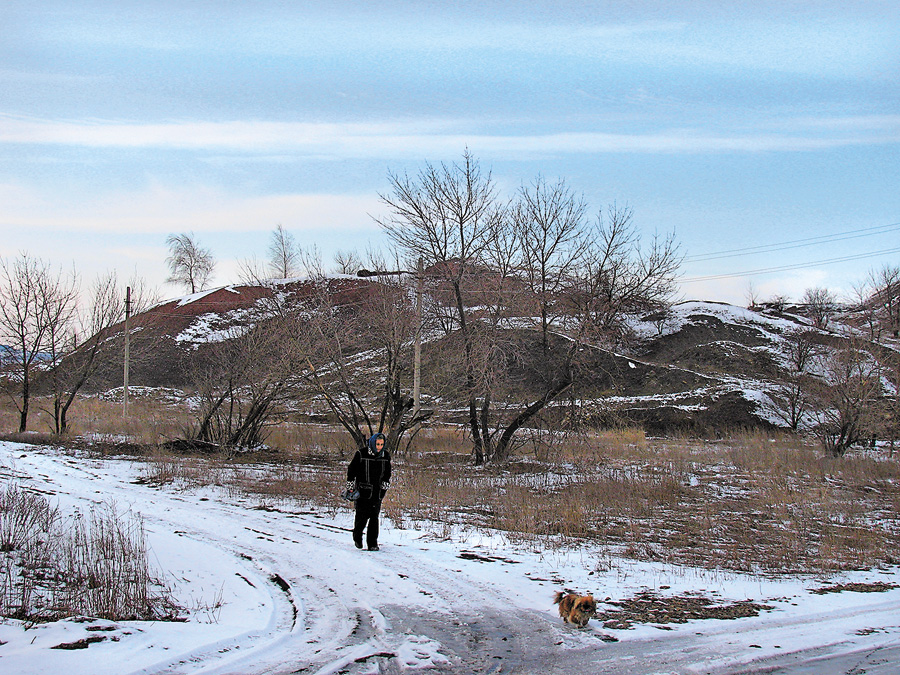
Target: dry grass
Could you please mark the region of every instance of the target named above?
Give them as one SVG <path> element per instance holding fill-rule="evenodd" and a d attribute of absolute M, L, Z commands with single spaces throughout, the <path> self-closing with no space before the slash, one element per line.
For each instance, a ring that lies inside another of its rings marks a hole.
<path fill-rule="evenodd" d="M 320 425 L 304 425 L 280 424 L 271 429 L 267 444 L 292 457 L 304 461 L 332 461 L 335 456 L 349 460 L 356 449 L 349 435 L 342 429 Z"/>
<path fill-rule="evenodd" d="M 68 411 L 69 437 L 86 436 L 101 439 L 122 439 L 134 444 L 153 446 L 180 437 L 191 422 L 190 412 L 183 406 L 174 406 L 169 402 L 155 400 L 151 398 L 141 398 L 130 401 L 128 417 L 124 416 L 122 404 L 93 397 L 87 398 L 78 397 Z M 19 414 L 8 400 L 0 404 L 0 432 L 3 438 L 33 442 L 44 442 L 53 436 L 54 426 L 52 414 L 48 412 L 52 407 L 52 402 L 36 396 L 31 401 L 27 433 L 23 435 L 18 435 Z"/>
<path fill-rule="evenodd" d="M 383 510 L 397 525 L 424 528 L 439 536 L 479 529 L 501 530 L 512 540 L 554 547 L 587 541 L 603 543 L 608 557 L 620 555 L 714 568 L 778 573 L 821 572 L 900 563 L 900 463 L 896 457 L 861 452 L 834 459 L 796 437 L 746 433 L 713 442 L 690 439 L 647 439 L 641 430 L 625 429 L 577 436 L 537 437 L 523 445 L 513 462 L 474 468 L 464 430 L 452 428 L 423 429 L 407 451 L 395 453 L 392 485 Z M 305 504 L 332 514 L 348 505 L 339 498 L 347 463 L 354 449 L 346 432 L 322 426 L 281 424 L 269 436 L 272 454 L 192 457 L 150 452 L 143 479 L 174 486 L 213 485 L 257 497 L 262 508 L 284 501 Z M 153 444 L 174 436 L 185 414 L 148 403 L 140 424 L 123 424 L 119 408 L 96 402 L 82 408 L 83 429 L 112 435 L 140 428 L 138 439 Z"/>
<path fill-rule="evenodd" d="M 227 460 L 215 456 L 209 457 L 194 457 L 174 454 L 157 449 L 148 456 L 141 472 L 139 482 L 158 486 L 166 485 L 176 489 L 188 489 L 200 486 L 229 486 L 235 482 L 235 467 L 228 464 Z"/>
<path fill-rule="evenodd" d="M 118 513 L 114 504 L 97 505 L 87 514 L 74 513 L 64 517 L 44 496 L 32 493 L 9 481 L 0 493 L 0 615 L 31 621 L 48 621 L 67 616 L 93 616 L 115 620 L 175 618 L 178 609 L 165 589 L 156 582 L 151 574 L 143 524 L 139 516 Z"/>
<path fill-rule="evenodd" d="M 80 399 L 75 402 L 69 415 L 72 435 L 90 434 L 101 437 L 118 438 L 127 438 L 129 442 L 142 445 L 156 445 L 183 436 L 183 430 L 190 425 L 192 418 L 186 407 L 173 405 L 169 403 L 145 398 L 129 401 L 128 417 L 123 416 L 121 403 L 116 403 L 95 398 Z"/>
<path fill-rule="evenodd" d="M 436 535 L 448 531 L 448 523 L 458 528 L 494 528 L 507 532 L 511 539 L 561 547 L 579 540 L 601 541 L 614 553 L 639 558 L 743 571 L 814 572 L 897 564 L 900 539 L 900 463 L 882 457 L 857 453 L 840 459 L 824 457 L 818 449 L 789 436 L 772 438 L 749 433 L 718 442 L 646 440 L 641 433 L 627 430 L 619 435 L 609 433 L 574 440 L 555 463 L 524 458 L 503 467 L 474 469 L 464 454 L 439 449 L 403 457 L 398 467 L 397 491 L 385 509 L 396 521 L 434 528 Z"/>

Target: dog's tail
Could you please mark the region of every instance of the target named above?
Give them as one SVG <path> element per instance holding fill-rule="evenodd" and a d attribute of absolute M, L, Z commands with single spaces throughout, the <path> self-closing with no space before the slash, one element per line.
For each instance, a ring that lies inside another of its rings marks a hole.
<path fill-rule="evenodd" d="M 554 595 L 554 601 L 553 599 L 554 604 L 559 604 L 565 594 L 563 592 L 559 591 Z"/>

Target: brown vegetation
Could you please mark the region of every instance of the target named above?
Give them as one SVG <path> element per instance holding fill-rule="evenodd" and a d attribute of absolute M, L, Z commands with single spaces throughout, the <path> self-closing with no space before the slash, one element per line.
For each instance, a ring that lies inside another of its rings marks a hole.
<path fill-rule="evenodd" d="M 395 474 L 384 511 L 398 526 L 422 528 L 437 536 L 476 530 L 498 530 L 514 542 L 556 547 L 589 542 L 602 544 L 611 555 L 731 570 L 784 573 L 864 568 L 900 562 L 900 462 L 876 452 L 852 451 L 841 458 L 830 457 L 819 448 L 790 435 L 741 434 L 719 441 L 647 439 L 640 430 L 631 429 L 560 437 L 536 436 L 510 463 L 473 467 L 464 430 L 453 428 L 423 429 L 407 452 L 395 455 Z M 337 496 L 352 449 L 346 432 L 324 426 L 283 424 L 272 430 L 269 452 L 234 455 L 190 456 L 157 450 L 149 452 L 143 480 L 180 486 L 214 484 L 257 497 L 262 508 L 277 507 L 282 502 L 294 502 L 333 513 L 344 506 Z M 123 445 L 97 441 L 90 446 L 96 451 L 122 452 Z M 162 415 L 162 406 L 146 404 L 150 420 Z M 144 437 L 163 437 L 151 423 Z M 115 433 L 116 425 L 110 419 L 106 433 Z"/>
<path fill-rule="evenodd" d="M 134 514 L 117 512 L 116 505 L 109 503 L 94 507 L 88 515 L 77 513 L 65 515 L 44 497 L 21 488 L 13 481 L 6 481 L 0 494 L 0 615 L 31 621 L 50 621 L 69 616 L 83 615 L 115 620 L 149 619 L 175 619 L 178 609 L 167 592 L 151 575 L 142 518 Z"/>
<path fill-rule="evenodd" d="M 423 529 L 438 537 L 475 531 L 500 531 L 514 543 L 553 547 L 601 544 L 606 561 L 617 555 L 711 568 L 770 573 L 802 573 L 864 568 L 900 562 L 900 462 L 877 451 L 852 451 L 837 459 L 794 436 L 747 433 L 716 441 L 647 438 L 641 430 L 630 429 L 565 436 L 535 435 L 509 463 L 474 467 L 464 429 L 431 427 L 420 432 L 407 452 L 395 454 L 395 473 L 383 510 L 397 526 Z M 147 458 L 142 480 L 178 488 L 203 484 L 218 485 L 236 493 L 254 495 L 261 508 L 280 508 L 289 503 L 331 514 L 345 507 L 338 495 L 353 447 L 345 431 L 327 426 L 282 424 L 272 429 L 268 451 L 239 454 L 186 455 L 163 451 L 160 442 L 178 418 L 167 404 L 141 401 L 143 421 L 122 419 L 117 405 L 94 400 L 80 403 L 93 412 L 78 419 L 93 420 L 103 433 L 84 446 L 98 453 L 116 455 L 140 447 L 120 440 L 130 425 L 138 431 Z"/>

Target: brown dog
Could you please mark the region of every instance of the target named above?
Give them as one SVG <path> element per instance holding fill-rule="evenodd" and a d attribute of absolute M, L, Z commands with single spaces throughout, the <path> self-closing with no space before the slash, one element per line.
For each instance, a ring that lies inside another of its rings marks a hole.
<path fill-rule="evenodd" d="M 554 598 L 554 603 L 559 605 L 559 613 L 565 622 L 574 624 L 580 627 L 586 626 L 591 617 L 595 614 L 597 605 L 593 595 L 581 596 L 573 593 L 565 594 L 562 592 L 557 592 Z"/>

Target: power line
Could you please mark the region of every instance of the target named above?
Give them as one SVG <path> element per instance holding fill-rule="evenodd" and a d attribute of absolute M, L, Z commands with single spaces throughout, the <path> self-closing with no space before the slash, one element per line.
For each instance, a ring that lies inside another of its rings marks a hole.
<path fill-rule="evenodd" d="M 864 259 L 884 255 L 900 253 L 900 248 L 894 248 L 880 251 L 803 263 L 751 270 L 747 271 L 695 277 L 679 280 L 683 283 L 689 283 L 739 277 L 809 268 L 821 265 L 825 265 Z"/>
<path fill-rule="evenodd" d="M 703 262 L 725 258 L 784 250 L 871 236 L 887 233 L 900 229 L 900 223 L 890 224 L 807 238 L 742 248 L 731 249 L 685 257 L 685 262 Z"/>

